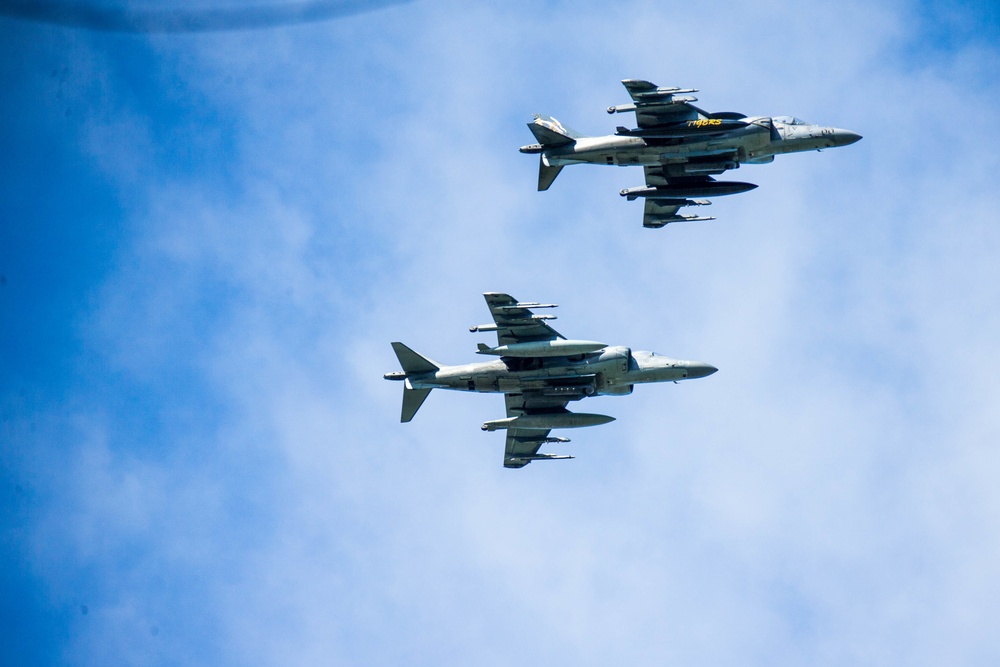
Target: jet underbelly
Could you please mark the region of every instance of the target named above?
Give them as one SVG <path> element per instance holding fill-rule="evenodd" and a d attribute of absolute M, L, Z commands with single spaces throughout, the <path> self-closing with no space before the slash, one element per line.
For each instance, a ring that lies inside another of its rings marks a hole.
<path fill-rule="evenodd" d="M 571 373 L 555 376 L 547 374 L 532 373 L 528 374 L 508 375 L 499 377 L 497 381 L 497 390 L 504 393 L 514 393 L 531 392 L 539 395 L 553 397 L 560 397 L 570 400 L 575 400 L 592 395 L 596 392 L 597 379 L 595 375 Z"/>
<path fill-rule="evenodd" d="M 475 390 L 479 392 L 495 392 L 499 391 L 499 384 L 498 379 L 495 375 L 489 374 L 483 374 L 475 376 Z"/>
<path fill-rule="evenodd" d="M 575 159 L 591 163 L 624 166 L 635 166 L 654 165 L 658 164 L 660 150 L 647 144 L 642 138 L 609 136 L 590 139 L 581 139 L 574 145 L 570 154 L 559 157 L 560 161 Z"/>
<path fill-rule="evenodd" d="M 655 166 L 660 164 L 662 148 L 658 147 L 645 147 L 637 149 L 620 150 L 608 155 L 608 164 L 614 164 L 618 166 Z"/>

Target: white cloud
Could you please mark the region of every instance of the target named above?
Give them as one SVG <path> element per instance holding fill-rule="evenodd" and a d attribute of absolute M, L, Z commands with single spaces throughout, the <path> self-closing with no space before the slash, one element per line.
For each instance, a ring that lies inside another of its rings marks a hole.
<path fill-rule="evenodd" d="M 750 6 L 641 3 L 480 8 L 426 2 L 321 26 L 209 39 L 155 41 L 174 80 L 216 113 L 232 147 L 218 164 L 144 186 L 149 208 L 132 219 L 144 229 L 101 296 L 87 339 L 102 358 L 141 387 L 159 421 L 182 419 L 133 457 L 120 442 L 85 437 L 68 460 L 70 560 L 120 573 L 124 585 L 92 585 L 106 597 L 74 632 L 70 661 L 87 663 L 102 644 L 147 663 L 181 651 L 227 663 L 434 664 L 793 663 L 989 664 L 996 656 L 988 621 L 997 611 L 996 451 L 997 303 L 995 155 L 985 139 L 998 114 L 995 85 L 983 87 L 975 63 L 961 53 L 933 68 L 907 71 L 893 57 L 908 32 L 906 7 L 775 3 Z M 447 364 L 471 359 L 474 341 L 464 327 L 486 320 L 479 293 L 488 289 L 560 302 L 560 331 L 714 363 L 721 372 L 701 382 L 639 388 L 631 398 L 595 398 L 588 409 L 618 416 L 615 424 L 573 433 L 575 461 L 501 469 L 502 435 L 480 433 L 479 422 L 503 414 L 501 398 L 435 392 L 412 424 L 398 425 L 399 387 L 378 377 L 396 365 L 387 342 L 400 339 Z M 713 204 L 716 221 L 650 232 L 641 228 L 640 205 L 623 202 L 615 192 L 640 180 L 636 171 L 569 167 L 548 193 L 535 193 L 535 161 L 515 151 L 531 137 L 521 124 L 539 110 L 590 133 L 614 127 L 603 109 L 625 97 L 616 80 L 629 75 L 702 88 L 702 105 L 755 113 L 788 113 L 861 131 L 861 144 L 817 155 L 794 155 L 736 173 L 761 188 Z M 188 369 L 206 413 L 157 389 L 161 374 L 178 364 Z M 129 425 L 116 425 L 108 439 L 130 438 Z M 163 618 L 173 602 L 186 619 Z"/>

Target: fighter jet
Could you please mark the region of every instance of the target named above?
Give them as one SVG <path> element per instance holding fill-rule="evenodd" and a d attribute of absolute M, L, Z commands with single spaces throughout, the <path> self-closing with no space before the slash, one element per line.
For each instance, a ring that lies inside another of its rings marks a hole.
<path fill-rule="evenodd" d="M 635 111 L 638 128 L 618 127 L 614 135 L 587 138 L 567 128 L 554 118 L 537 114 L 528 126 L 539 143 L 520 147 L 521 153 L 540 154 L 538 191 L 547 190 L 565 165 L 586 163 L 625 166 L 643 165 L 646 185 L 621 190 L 620 194 L 630 200 L 645 199 L 644 227 L 659 228 L 674 222 L 710 220 L 715 218 L 678 212 L 684 207 L 709 205 L 711 201 L 701 198 L 740 193 L 758 187 L 753 183 L 716 181 L 713 177 L 743 164 L 764 164 L 772 162 L 775 155 L 849 145 L 861 139 L 860 135 L 848 130 L 810 124 L 792 116 L 750 117 L 734 112 L 709 113 L 693 105 L 697 98 L 688 95 L 698 90 L 657 86 L 645 80 L 627 79 L 622 81 L 634 102 L 607 108 L 609 114 Z"/>
<path fill-rule="evenodd" d="M 594 426 L 615 420 L 607 415 L 572 412 L 566 409 L 569 402 L 597 395 L 629 395 L 635 384 L 703 378 L 718 370 L 707 363 L 674 359 L 651 352 L 642 352 L 594 341 L 567 339 L 545 323 L 555 315 L 533 313 L 532 309 L 556 308 L 556 304 L 517 301 L 506 293 L 484 293 L 494 323 L 470 327 L 471 332 L 497 331 L 498 346 L 492 347 L 480 342 L 477 353 L 500 358 L 494 360 L 455 366 L 442 365 L 397 342 L 391 344 L 403 370 L 384 374 L 385 379 L 404 382 L 401 422 L 410 422 L 431 391 L 435 388 L 505 394 L 506 418 L 487 421 L 481 426 L 484 431 L 507 430 L 504 467 L 521 468 L 533 461 L 575 458 L 567 455 L 539 453 L 542 444 L 570 442 L 566 437 L 550 437 L 550 430 Z"/>

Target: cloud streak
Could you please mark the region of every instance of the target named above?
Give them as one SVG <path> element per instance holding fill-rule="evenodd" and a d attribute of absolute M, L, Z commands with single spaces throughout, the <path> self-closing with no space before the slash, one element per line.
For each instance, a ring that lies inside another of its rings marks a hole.
<path fill-rule="evenodd" d="M 0 16 L 37 22 L 98 31 L 132 33 L 187 33 L 253 30 L 332 20 L 369 12 L 407 3 L 413 0 L 374 0 L 370 2 L 354 0 L 315 0 L 308 2 L 282 2 L 225 8 L 136 10 L 101 6 L 76 0 L 57 1 L 5 0 L 0 4 Z"/>

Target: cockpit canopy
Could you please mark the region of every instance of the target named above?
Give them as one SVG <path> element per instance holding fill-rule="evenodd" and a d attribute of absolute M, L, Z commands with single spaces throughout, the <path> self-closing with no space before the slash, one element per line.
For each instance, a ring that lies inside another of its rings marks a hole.
<path fill-rule="evenodd" d="M 773 117 L 772 120 L 777 123 L 785 125 L 809 125 L 811 124 L 796 117 L 786 115 L 784 116 Z"/>

